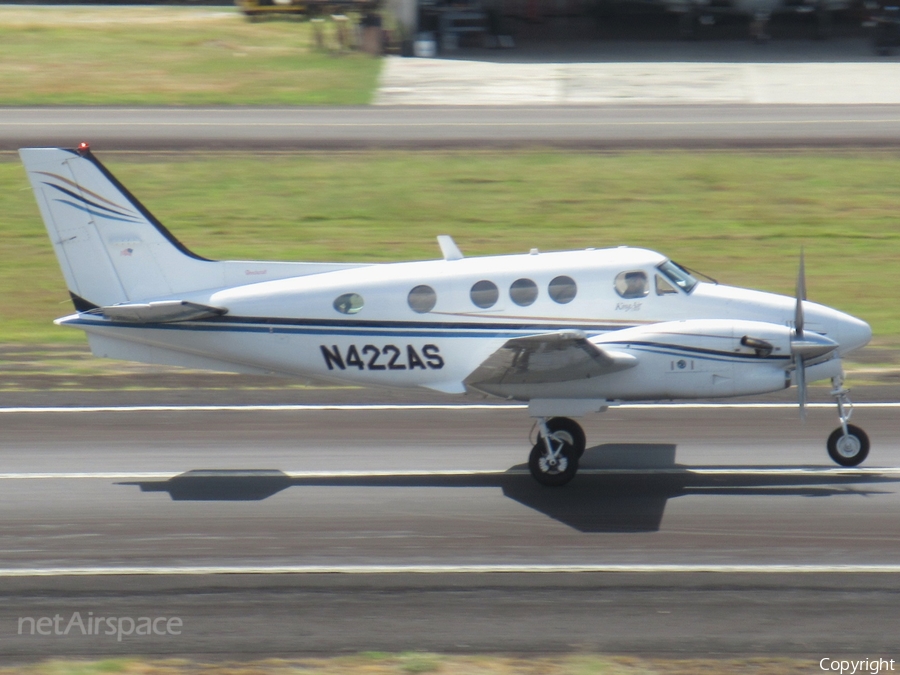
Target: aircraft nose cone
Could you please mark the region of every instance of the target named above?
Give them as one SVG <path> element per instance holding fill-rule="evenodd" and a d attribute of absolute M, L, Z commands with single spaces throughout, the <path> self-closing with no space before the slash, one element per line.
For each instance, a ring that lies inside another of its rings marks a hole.
<path fill-rule="evenodd" d="M 842 316 L 838 333 L 841 354 L 846 354 L 861 348 L 868 344 L 872 337 L 872 331 L 870 327 L 866 322 L 846 314 Z"/>

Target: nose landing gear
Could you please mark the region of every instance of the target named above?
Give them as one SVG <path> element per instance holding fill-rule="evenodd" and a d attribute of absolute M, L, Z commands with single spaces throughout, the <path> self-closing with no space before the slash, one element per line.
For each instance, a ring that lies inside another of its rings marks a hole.
<path fill-rule="evenodd" d="M 579 461 L 585 449 L 586 439 L 583 429 L 572 419 L 561 417 L 547 419 L 542 417 L 537 420 L 539 436 L 529 456 L 529 468 L 536 481 L 546 486 L 560 486 L 569 482 L 577 473 Z"/>
<path fill-rule="evenodd" d="M 842 378 L 833 378 L 832 383 L 834 388 L 831 394 L 836 400 L 841 426 L 834 430 L 829 437 L 827 443 L 828 454 L 837 464 L 847 467 L 859 466 L 867 457 L 871 446 L 867 435 L 862 429 L 848 423 L 852 414 L 852 403 L 849 398 L 849 390 L 843 387 Z"/>

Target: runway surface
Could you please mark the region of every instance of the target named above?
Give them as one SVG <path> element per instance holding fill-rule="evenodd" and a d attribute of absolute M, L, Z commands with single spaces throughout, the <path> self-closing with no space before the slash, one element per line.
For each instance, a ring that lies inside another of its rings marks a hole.
<path fill-rule="evenodd" d="M 435 106 L 329 108 L 0 108 L 0 150 L 9 151 L 28 146 L 72 146 L 87 140 L 95 150 L 265 150 L 346 149 L 423 147 L 427 148 L 544 146 L 602 149 L 688 147 L 730 148 L 735 147 L 897 147 L 900 143 L 900 105 L 697 105 L 645 105 L 563 106 Z"/>
<path fill-rule="evenodd" d="M 118 653 L 251 655 L 375 649 L 558 651 L 577 649 L 655 653 L 836 653 L 841 650 L 887 653 L 897 645 L 892 627 L 900 616 L 900 469 L 897 410 L 875 406 L 857 409 L 853 421 L 868 430 L 874 449 L 862 471 L 839 469 L 825 456 L 824 439 L 836 423 L 834 411 L 814 407 L 803 426 L 792 409 L 616 409 L 584 420 L 589 442 L 580 475 L 565 489 L 541 489 L 524 470 L 530 422 L 522 410 L 441 408 L 405 409 L 32 412 L 3 413 L 0 449 L 0 653 L 12 655 Z M 108 616 L 180 616 L 185 628 L 181 635 L 108 637 L 19 635 L 19 619 L 77 612 Z"/>

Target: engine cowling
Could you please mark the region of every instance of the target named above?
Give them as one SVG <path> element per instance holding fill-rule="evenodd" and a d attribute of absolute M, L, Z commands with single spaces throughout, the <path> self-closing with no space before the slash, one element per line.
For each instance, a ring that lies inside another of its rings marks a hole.
<path fill-rule="evenodd" d="M 625 395 L 620 398 L 637 399 L 699 398 L 735 396 L 771 392 L 791 386 L 790 369 L 792 361 L 791 342 L 792 330 L 786 326 L 765 322 L 734 320 L 686 320 L 642 326 L 606 334 L 593 340 L 598 346 L 624 351 L 638 357 L 639 365 L 621 375 L 616 385 Z"/>

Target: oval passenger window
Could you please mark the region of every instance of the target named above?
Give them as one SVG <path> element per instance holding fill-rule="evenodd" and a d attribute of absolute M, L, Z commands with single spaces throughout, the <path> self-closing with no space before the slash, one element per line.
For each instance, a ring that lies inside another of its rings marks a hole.
<path fill-rule="evenodd" d="M 433 288 L 427 285 L 420 285 L 415 287 L 409 292 L 408 299 L 408 303 L 411 309 L 418 313 L 427 313 L 431 311 L 436 304 L 436 294 Z"/>
<path fill-rule="evenodd" d="M 362 296 L 356 293 L 347 293 L 336 298 L 333 304 L 335 310 L 344 314 L 356 314 L 363 308 L 364 302 Z"/>
<path fill-rule="evenodd" d="M 538 295 L 538 289 L 535 282 L 526 278 L 522 278 L 515 281 L 511 284 L 509 292 L 511 300 L 517 305 L 522 306 L 528 306 L 534 303 Z"/>
<path fill-rule="evenodd" d="M 483 280 L 474 284 L 470 292 L 470 298 L 475 305 L 481 308 L 490 308 L 496 303 L 499 297 L 499 291 L 497 285 L 490 281 Z"/>
<path fill-rule="evenodd" d="M 577 287 L 575 281 L 571 278 L 567 276 L 558 276 L 551 281 L 548 288 L 548 293 L 552 300 L 560 304 L 566 304 L 572 301 L 575 297 L 577 293 Z"/>

